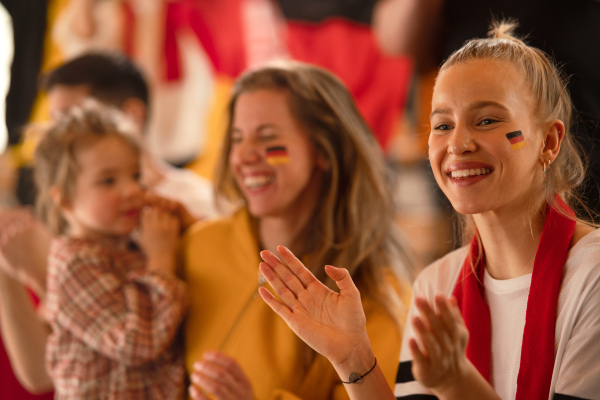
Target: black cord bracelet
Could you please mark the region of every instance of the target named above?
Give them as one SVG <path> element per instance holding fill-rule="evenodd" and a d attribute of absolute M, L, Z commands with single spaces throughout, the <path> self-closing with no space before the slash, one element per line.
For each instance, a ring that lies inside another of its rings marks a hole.
<path fill-rule="evenodd" d="M 349 378 L 348 376 L 348 381 L 342 381 L 344 380 L 340 381 L 345 384 L 360 384 L 363 382 L 363 378 L 371 372 L 373 371 L 377 364 L 377 360 L 375 357 L 375 362 L 371 369 L 361 376 L 359 373 L 355 372 L 350 373 Z"/>

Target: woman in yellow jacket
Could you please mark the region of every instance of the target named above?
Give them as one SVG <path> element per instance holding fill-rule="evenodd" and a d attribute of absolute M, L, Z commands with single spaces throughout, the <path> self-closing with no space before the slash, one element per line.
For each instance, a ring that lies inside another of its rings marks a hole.
<path fill-rule="evenodd" d="M 229 107 L 229 124 L 217 173 L 216 196 L 238 206 L 232 217 L 199 223 L 188 230 L 182 246 L 182 260 L 190 291 L 191 307 L 185 327 L 186 364 L 191 376 L 190 396 L 195 399 L 348 399 L 344 386 L 327 360 L 302 343 L 288 327 L 258 296 L 257 290 L 264 282 L 258 271 L 259 250 L 285 245 L 301 258 L 316 276 L 330 287 L 333 283 L 322 271 L 325 264 L 341 265 L 348 269 L 360 288 L 367 319 L 367 329 L 379 363 L 390 385 L 394 383 L 408 288 L 410 259 L 394 228 L 391 174 L 375 139 L 357 110 L 349 93 L 339 80 L 322 69 L 301 63 L 284 63 L 251 71 L 237 80 Z"/>

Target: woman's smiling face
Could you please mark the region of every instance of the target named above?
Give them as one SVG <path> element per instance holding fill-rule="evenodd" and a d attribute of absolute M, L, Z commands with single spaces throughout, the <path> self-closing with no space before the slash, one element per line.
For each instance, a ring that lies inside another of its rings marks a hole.
<path fill-rule="evenodd" d="M 535 109 L 529 87 L 522 72 L 514 65 L 508 62 L 488 60 L 473 60 L 456 64 L 441 72 L 437 79 L 432 100 L 431 127 L 429 142 L 429 157 L 436 181 L 457 211 L 463 214 L 477 214 L 489 211 L 516 210 L 539 198 L 542 191 L 542 171 L 540 167 L 540 158 L 542 147 L 542 127 L 535 117 Z"/>
<path fill-rule="evenodd" d="M 321 187 L 320 170 L 316 163 L 316 150 L 307 133 L 291 112 L 287 92 L 280 90 L 259 89 L 241 94 L 235 103 L 231 132 L 231 148 L 229 156 L 229 162 L 238 187 L 245 197 L 250 213 L 257 218 L 289 215 L 295 213 L 312 212 L 320 194 Z"/>

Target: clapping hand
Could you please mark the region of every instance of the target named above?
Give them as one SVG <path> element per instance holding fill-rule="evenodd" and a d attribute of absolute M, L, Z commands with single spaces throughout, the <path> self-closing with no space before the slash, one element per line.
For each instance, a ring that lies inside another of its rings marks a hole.
<path fill-rule="evenodd" d="M 278 249 L 279 258 L 269 251 L 260 252 L 264 262 L 258 266 L 280 300 L 276 299 L 267 288 L 261 287 L 259 291 L 262 298 L 288 325 L 297 335 L 316 351 L 328 358 L 334 364 L 343 364 L 351 355 L 357 346 L 361 345 L 370 347 L 366 326 L 366 319 L 362 306 L 360 294 L 353 282 L 347 270 L 326 265 L 325 270 L 328 276 L 332 278 L 340 289 L 340 293 L 331 290 L 322 283 L 285 247 L 279 245 Z"/>
<path fill-rule="evenodd" d="M 415 298 L 415 305 L 420 314 L 411 320 L 416 336 L 408 341 L 413 360 L 412 369 L 413 376 L 424 386 L 433 390 L 438 394 L 448 390 L 457 383 L 473 368 L 466 356 L 466 348 L 468 340 L 468 331 L 464 323 L 455 299 L 437 295 L 435 299 L 435 310 L 424 298 Z"/>
<path fill-rule="evenodd" d="M 46 263 L 51 239 L 51 235 L 47 228 L 34 218 L 32 210 L 26 207 L 0 209 L 0 269 L 23 285 L 32 289 L 41 297 L 45 295 L 46 269 Z"/>

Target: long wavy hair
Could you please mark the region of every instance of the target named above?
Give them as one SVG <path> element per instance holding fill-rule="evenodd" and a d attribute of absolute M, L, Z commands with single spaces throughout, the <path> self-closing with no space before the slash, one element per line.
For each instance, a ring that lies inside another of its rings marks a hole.
<path fill-rule="evenodd" d="M 410 280 L 413 261 L 394 223 L 394 202 L 392 196 L 394 181 L 377 141 L 357 109 L 349 92 L 337 78 L 325 70 L 311 65 L 295 62 L 287 62 L 270 65 L 247 73 L 236 81 L 228 108 L 228 134 L 231 130 L 235 107 L 241 94 L 261 90 L 274 90 L 287 92 L 291 113 L 308 134 L 317 151 L 325 157 L 331 167 L 326 171 L 321 190 L 321 201 L 303 233 L 310 232 L 306 245 L 309 255 L 306 265 L 316 277 L 333 289 L 336 285 L 324 274 L 323 265 L 329 264 L 347 268 L 361 289 L 382 303 L 399 324 L 405 311 L 396 292 L 389 289 L 390 272 L 404 282 Z M 229 162 L 231 139 L 227 133 L 216 170 L 215 191 L 218 200 L 223 197 L 229 202 L 245 204 L 245 200 L 235 181 Z"/>

